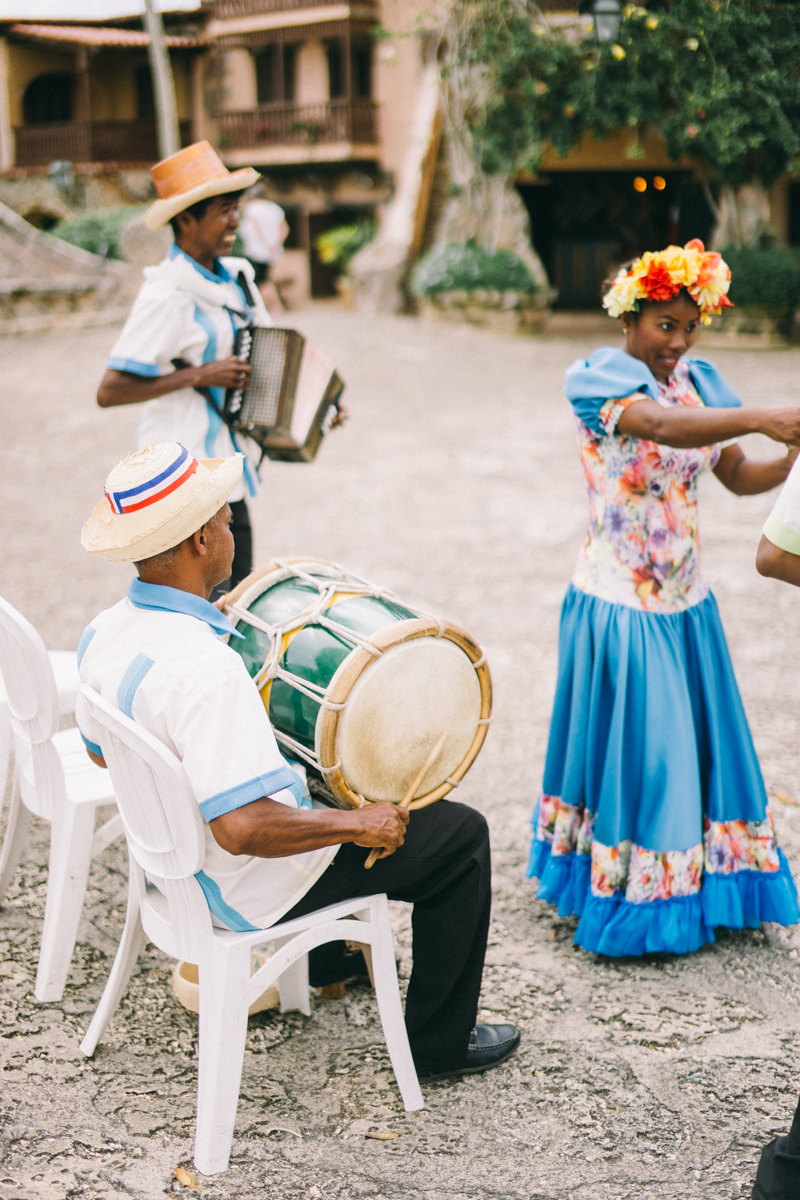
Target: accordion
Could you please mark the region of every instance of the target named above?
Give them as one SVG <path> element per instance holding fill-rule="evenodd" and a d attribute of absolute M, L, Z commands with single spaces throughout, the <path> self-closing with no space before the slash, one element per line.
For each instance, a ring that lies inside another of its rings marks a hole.
<path fill-rule="evenodd" d="M 299 333 L 291 329 L 247 326 L 237 332 L 233 353 L 252 368 L 244 389 L 227 389 L 223 414 L 229 425 L 253 439 L 270 459 L 309 462 L 314 459 L 324 436 L 330 428 L 344 385 L 330 360 Z"/>

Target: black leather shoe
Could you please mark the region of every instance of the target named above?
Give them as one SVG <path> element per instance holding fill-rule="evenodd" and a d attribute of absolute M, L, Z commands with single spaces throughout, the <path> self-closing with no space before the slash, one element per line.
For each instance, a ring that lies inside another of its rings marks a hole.
<path fill-rule="evenodd" d="M 521 1035 L 519 1029 L 512 1025 L 501 1024 L 499 1025 L 478 1025 L 471 1031 L 467 1052 L 466 1064 L 462 1067 L 439 1072 L 421 1073 L 418 1077 L 420 1082 L 431 1082 L 462 1075 L 477 1074 L 498 1065 L 510 1057 L 520 1043 Z"/>

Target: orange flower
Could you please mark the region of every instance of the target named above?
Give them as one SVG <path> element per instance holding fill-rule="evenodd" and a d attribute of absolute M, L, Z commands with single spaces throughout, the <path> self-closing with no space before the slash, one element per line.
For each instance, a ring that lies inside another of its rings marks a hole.
<path fill-rule="evenodd" d="M 640 277 L 639 283 L 645 294 L 645 298 L 650 301 L 669 301 L 679 292 L 679 287 L 674 284 L 670 273 L 666 266 L 655 258 L 650 262 L 646 273 Z"/>
<path fill-rule="evenodd" d="M 705 254 L 705 249 L 703 241 L 696 238 L 690 240 L 685 244 L 684 249 L 689 250 L 697 250 L 700 254 Z"/>

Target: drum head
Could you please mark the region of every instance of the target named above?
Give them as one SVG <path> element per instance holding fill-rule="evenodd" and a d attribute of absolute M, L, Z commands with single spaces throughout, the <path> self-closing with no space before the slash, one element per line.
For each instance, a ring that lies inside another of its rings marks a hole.
<path fill-rule="evenodd" d="M 481 686 L 469 656 L 450 639 L 433 637 L 418 637 L 389 647 L 363 671 L 353 686 L 339 719 L 336 743 L 342 774 L 351 789 L 372 801 L 400 801 L 441 733 L 448 734 L 443 750 L 418 788 L 416 796 L 426 795 L 441 784 L 463 762 L 473 742 L 481 713 Z"/>

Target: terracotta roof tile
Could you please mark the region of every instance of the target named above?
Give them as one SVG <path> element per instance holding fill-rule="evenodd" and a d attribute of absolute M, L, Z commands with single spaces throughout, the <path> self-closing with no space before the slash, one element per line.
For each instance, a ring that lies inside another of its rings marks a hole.
<path fill-rule="evenodd" d="M 100 47 L 146 47 L 149 43 L 149 36 L 146 32 L 110 27 L 85 27 L 69 25 L 43 25 L 23 23 L 14 23 L 7 30 L 10 35 L 40 42 L 58 43 Z M 166 46 L 172 48 L 192 48 L 204 44 L 202 37 L 166 35 L 164 41 Z"/>

